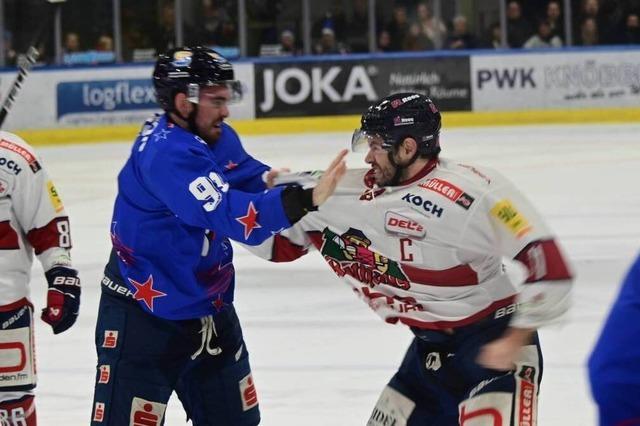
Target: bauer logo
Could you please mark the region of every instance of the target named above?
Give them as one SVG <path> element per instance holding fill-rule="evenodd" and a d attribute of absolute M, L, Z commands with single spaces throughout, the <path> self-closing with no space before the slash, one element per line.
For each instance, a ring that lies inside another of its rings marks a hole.
<path fill-rule="evenodd" d="M 57 88 L 57 118 L 70 114 L 105 112 L 158 109 L 151 79 L 129 79 L 127 80 L 80 81 L 58 83 Z"/>

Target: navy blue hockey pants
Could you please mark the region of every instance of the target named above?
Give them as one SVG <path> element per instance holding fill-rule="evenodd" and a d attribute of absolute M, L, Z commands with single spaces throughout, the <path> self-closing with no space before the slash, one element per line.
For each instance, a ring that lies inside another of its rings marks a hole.
<path fill-rule="evenodd" d="M 112 425 L 158 426 L 164 424 L 164 413 L 169 396 L 175 391 L 194 426 L 250 426 L 259 424 L 260 417 L 256 392 L 251 373 L 248 355 L 237 316 L 232 306 L 227 307 L 217 315 L 196 320 L 172 321 L 159 318 L 144 312 L 135 301 L 110 293 L 103 288 L 100 304 L 95 336 L 98 359 L 91 425 Z"/>
<path fill-rule="evenodd" d="M 537 334 L 533 335 L 530 344 L 524 347 L 523 356 L 513 371 L 501 371 L 488 369 L 477 364 L 476 359 L 482 346 L 501 336 L 507 327 L 509 318 L 504 317 L 499 320 L 488 318 L 476 324 L 455 329 L 452 333 L 416 329 L 412 329 L 416 336 L 407 351 L 401 365 L 384 390 L 368 422 L 367 426 L 453 426 L 469 424 L 494 426 L 535 425 L 537 395 L 542 374 L 542 356 Z"/>

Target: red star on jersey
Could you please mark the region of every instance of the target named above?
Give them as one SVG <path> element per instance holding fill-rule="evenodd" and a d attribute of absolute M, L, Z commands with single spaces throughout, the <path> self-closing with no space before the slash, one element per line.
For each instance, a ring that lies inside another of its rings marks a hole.
<path fill-rule="evenodd" d="M 238 165 L 239 164 L 235 163 L 231 160 L 230 159 L 226 165 L 225 164 L 225 169 L 227 170 L 231 170 L 237 167 Z"/>
<path fill-rule="evenodd" d="M 130 278 L 129 279 L 130 283 L 137 289 L 133 295 L 134 299 L 138 301 L 142 300 L 153 313 L 154 307 L 154 299 L 160 297 L 166 296 L 166 293 L 153 289 L 153 278 L 151 274 L 148 279 L 144 283 L 140 283 Z"/>
<path fill-rule="evenodd" d="M 257 221 L 258 212 L 255 208 L 253 202 L 250 202 L 247 211 L 246 215 L 235 219 L 239 222 L 244 226 L 244 237 L 246 241 L 251 234 L 254 229 L 261 228 L 261 225 Z"/>
<path fill-rule="evenodd" d="M 223 308 L 225 304 L 222 298 L 222 294 L 218 294 L 217 298 L 216 300 L 212 302 L 213 306 L 215 307 L 217 311 L 219 311 Z"/>

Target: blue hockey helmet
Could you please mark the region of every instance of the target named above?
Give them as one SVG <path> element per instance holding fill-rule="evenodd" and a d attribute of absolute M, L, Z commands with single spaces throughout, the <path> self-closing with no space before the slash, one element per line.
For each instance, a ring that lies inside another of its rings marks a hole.
<path fill-rule="evenodd" d="M 233 68 L 228 60 L 212 49 L 198 46 L 199 47 L 181 47 L 170 50 L 160 55 L 156 62 L 153 74 L 153 82 L 158 103 L 166 111 L 174 111 L 174 98 L 177 93 L 186 93 L 188 101 L 198 104 L 200 87 L 221 85 L 226 86 L 230 89 L 231 97 L 230 102 L 239 101 L 242 97 L 242 86 L 239 81 L 235 80 Z"/>
<path fill-rule="evenodd" d="M 367 150 L 372 140 L 378 140 L 384 149 L 391 151 L 408 137 L 412 138 L 418 143 L 418 154 L 433 157 L 440 153 L 439 136 L 441 125 L 441 114 L 431 99 L 424 95 L 417 93 L 398 93 L 389 96 L 368 108 L 361 118 L 361 128 L 355 130 L 352 139 L 352 151 L 360 151 Z"/>

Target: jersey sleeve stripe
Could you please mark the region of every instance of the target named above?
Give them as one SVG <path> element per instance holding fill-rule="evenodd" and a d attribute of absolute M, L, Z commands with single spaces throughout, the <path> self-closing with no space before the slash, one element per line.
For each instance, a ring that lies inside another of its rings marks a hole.
<path fill-rule="evenodd" d="M 494 302 L 485 308 L 472 315 L 462 319 L 454 321 L 436 321 L 432 322 L 419 320 L 414 318 L 402 317 L 389 317 L 385 319 L 386 322 L 394 324 L 399 321 L 406 325 L 423 329 L 440 330 L 461 327 L 475 323 L 490 315 L 500 308 L 513 304 L 516 300 L 516 294 Z"/>
<path fill-rule="evenodd" d="M 292 242 L 287 238 L 280 235 L 275 235 L 273 243 L 271 261 L 276 262 L 288 262 L 296 259 L 306 254 L 307 250 L 300 246 Z"/>
<path fill-rule="evenodd" d="M 0 222 L 0 250 L 16 250 L 20 248 L 18 236 L 15 230 L 11 227 L 10 220 Z"/>
<path fill-rule="evenodd" d="M 530 283 L 541 281 L 555 281 L 566 280 L 572 278 L 571 274 L 558 246 L 554 240 L 540 240 L 529 243 L 514 259 L 522 263 L 527 267 L 529 274 L 525 282 Z"/>
<path fill-rule="evenodd" d="M 38 255 L 47 250 L 54 247 L 61 247 L 61 233 L 58 226 L 58 222 L 64 221 L 68 222 L 68 217 L 58 217 L 49 222 L 45 227 L 31 229 L 27 234 L 27 239 L 33 247 L 36 255 Z M 64 248 L 71 248 L 70 240 Z"/>
<path fill-rule="evenodd" d="M 401 267 L 411 282 L 418 284 L 438 286 L 455 287 L 477 285 L 479 282 L 477 273 L 468 265 L 459 265 L 451 268 L 440 270 L 432 270 L 419 268 L 405 264 L 401 264 Z"/>

